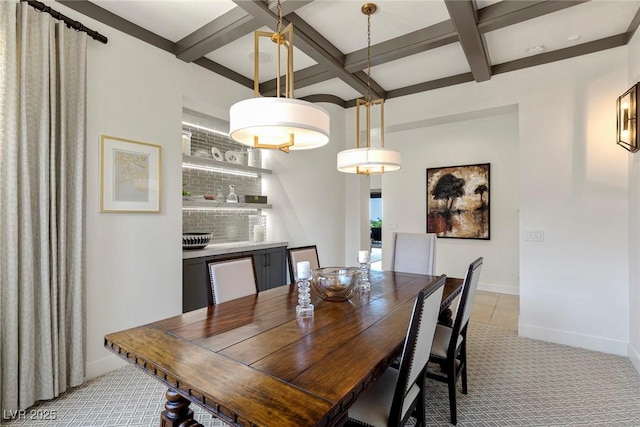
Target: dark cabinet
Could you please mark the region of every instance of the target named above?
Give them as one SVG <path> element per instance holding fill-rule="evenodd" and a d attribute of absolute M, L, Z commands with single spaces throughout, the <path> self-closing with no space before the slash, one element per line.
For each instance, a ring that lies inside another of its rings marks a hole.
<path fill-rule="evenodd" d="M 286 247 L 278 247 L 269 249 L 244 252 L 243 255 L 252 255 L 254 259 L 254 263 L 256 272 L 256 277 L 258 285 L 258 291 L 261 291 L 286 284 Z"/>
<path fill-rule="evenodd" d="M 207 261 L 215 259 L 215 256 L 209 256 L 187 259 L 183 259 L 183 292 L 182 309 L 183 313 L 189 311 L 208 306 L 212 303 L 212 297 L 210 289 L 209 279 L 206 265 Z"/>
<path fill-rule="evenodd" d="M 258 290 L 261 291 L 286 284 L 286 246 L 244 252 L 185 259 L 183 261 L 183 296 L 182 311 L 185 312 L 205 307 L 212 304 L 212 300 L 207 269 L 207 262 L 211 260 L 240 255 L 252 255 L 254 260 Z"/>

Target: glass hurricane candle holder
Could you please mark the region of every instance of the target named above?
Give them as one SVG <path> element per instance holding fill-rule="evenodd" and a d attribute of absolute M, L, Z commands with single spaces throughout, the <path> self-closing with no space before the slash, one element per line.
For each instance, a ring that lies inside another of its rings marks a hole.
<path fill-rule="evenodd" d="M 296 315 L 299 317 L 309 317 L 313 316 L 314 308 L 313 304 L 311 304 L 310 291 L 310 282 L 311 274 L 310 263 L 306 261 L 296 263 L 298 294 L 298 304 L 296 307 Z"/>
<path fill-rule="evenodd" d="M 359 291 L 369 292 L 370 290 L 369 274 L 370 266 L 370 255 L 368 251 L 359 251 L 358 260 L 359 264 L 360 276 L 358 287 Z"/>

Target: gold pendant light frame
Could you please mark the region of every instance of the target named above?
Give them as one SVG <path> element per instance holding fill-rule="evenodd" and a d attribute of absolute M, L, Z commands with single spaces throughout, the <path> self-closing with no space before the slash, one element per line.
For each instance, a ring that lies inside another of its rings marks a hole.
<path fill-rule="evenodd" d="M 356 99 L 356 148 L 339 152 L 337 156 L 337 169 L 342 172 L 366 175 L 382 174 L 386 172 L 396 171 L 401 168 L 401 156 L 399 152 L 384 148 L 384 99 L 380 98 L 372 101 L 370 84 L 371 66 L 371 53 L 370 20 L 371 15 L 377 11 L 377 6 L 372 3 L 365 3 L 361 8 L 361 12 L 368 16 L 368 57 L 367 80 L 368 87 L 366 98 Z M 380 108 L 380 147 L 371 147 L 371 108 L 378 104 Z M 361 145 L 361 110 L 364 106 L 366 121 L 366 145 Z"/>
<path fill-rule="evenodd" d="M 238 102 L 230 108 L 230 137 L 239 143 L 256 148 L 277 149 L 287 153 L 291 150 L 302 150 L 320 147 L 329 142 L 330 120 L 329 113 L 323 108 L 312 103 L 294 98 L 293 43 L 293 25 L 289 24 L 283 30 L 280 1 L 278 1 L 278 22 L 276 32 L 254 31 L 254 98 Z M 277 58 L 276 97 L 262 97 L 259 90 L 259 55 L 260 39 L 266 37 L 277 45 Z M 286 62 L 284 76 L 281 75 L 281 66 L 283 51 L 286 56 Z M 282 86 L 282 78 L 284 77 L 284 92 Z"/>
<path fill-rule="evenodd" d="M 281 97 L 281 48 L 284 47 L 286 54 L 285 89 L 284 98 L 293 98 L 293 26 L 291 23 L 282 30 L 274 33 L 262 31 L 254 31 L 254 97 L 260 97 L 259 84 L 259 54 L 260 38 L 264 37 L 268 38 L 277 45 L 277 61 L 276 98 Z M 257 135 L 254 136 L 254 148 L 261 148 L 278 149 L 287 153 L 290 151 L 290 147 L 294 145 L 294 133 L 289 133 L 289 141 L 278 145 L 261 144 Z"/>

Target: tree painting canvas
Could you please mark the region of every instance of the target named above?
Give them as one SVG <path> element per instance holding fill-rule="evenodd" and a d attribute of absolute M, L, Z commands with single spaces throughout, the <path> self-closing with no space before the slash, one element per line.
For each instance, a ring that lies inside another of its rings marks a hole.
<path fill-rule="evenodd" d="M 426 208 L 428 233 L 436 233 L 438 237 L 447 238 L 478 239 L 490 240 L 489 180 L 490 163 L 470 165 L 433 168 L 427 168 L 427 199 Z"/>

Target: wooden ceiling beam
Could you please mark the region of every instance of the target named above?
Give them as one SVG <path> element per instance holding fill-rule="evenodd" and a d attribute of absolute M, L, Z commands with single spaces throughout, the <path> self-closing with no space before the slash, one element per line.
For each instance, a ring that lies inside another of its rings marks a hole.
<path fill-rule="evenodd" d="M 372 56 L 371 60 L 372 66 L 378 65 L 442 46 L 453 43 L 459 40 L 451 19 L 386 41 L 372 46 Z M 354 72 L 364 70 L 367 66 L 367 49 L 363 48 L 345 55 L 345 69 L 350 72 Z"/>
<path fill-rule="evenodd" d="M 456 42 L 458 42 L 458 36 L 452 21 L 446 20 L 428 27 L 388 40 L 372 46 L 372 65 L 379 65 Z M 524 0 L 520 1 L 504 0 L 481 9 L 477 11 L 478 15 L 477 28 L 482 34 L 509 26 L 530 19 L 536 18 L 563 9 L 581 4 L 589 0 L 572 1 L 574 0 L 558 1 L 542 0 L 534 1 Z M 367 49 L 363 48 L 345 55 L 345 69 L 350 72 L 365 70 L 367 63 Z"/>
<path fill-rule="evenodd" d="M 119 16 L 111 12 L 106 10 L 87 0 L 58 0 L 58 2 L 82 14 L 98 21 L 133 37 L 148 43 L 158 48 L 168 52 L 173 52 L 174 43 Z"/>
<path fill-rule="evenodd" d="M 461 45 L 475 80 L 479 82 L 485 81 L 491 79 L 491 68 L 484 40 L 478 29 L 477 23 L 476 10 L 472 1 L 450 0 L 445 0 L 445 4 L 455 28 Z"/>
<path fill-rule="evenodd" d="M 562 49 L 560 49 L 523 58 L 492 66 L 492 70 L 493 74 L 499 74 L 554 62 L 571 58 L 617 47 L 623 46 L 627 44 L 627 33 L 620 34 Z"/>
<path fill-rule="evenodd" d="M 242 9 L 238 7 L 236 7 L 180 40 L 175 45 L 174 52 L 178 58 L 186 62 L 192 62 L 197 59 L 203 57 L 207 54 L 256 30 L 261 27 L 260 23 Z"/>
<path fill-rule="evenodd" d="M 255 31 L 264 25 L 241 7 L 235 7 L 177 42 L 175 45 L 174 52 L 178 58 L 186 62 L 191 62 L 242 37 Z M 297 9 L 311 2 L 312 0 L 290 0 L 282 2 L 282 10 L 283 14 L 288 14 L 293 12 Z M 274 2 L 271 7 L 272 11 L 276 10 L 277 6 Z"/>
<path fill-rule="evenodd" d="M 510 0 L 505 0 L 488 6 L 477 11 L 478 19 L 478 29 L 482 34 L 542 16 L 584 3 L 590 0 L 564 0 L 560 1 L 554 0 L 520 0 L 516 1 Z"/>

